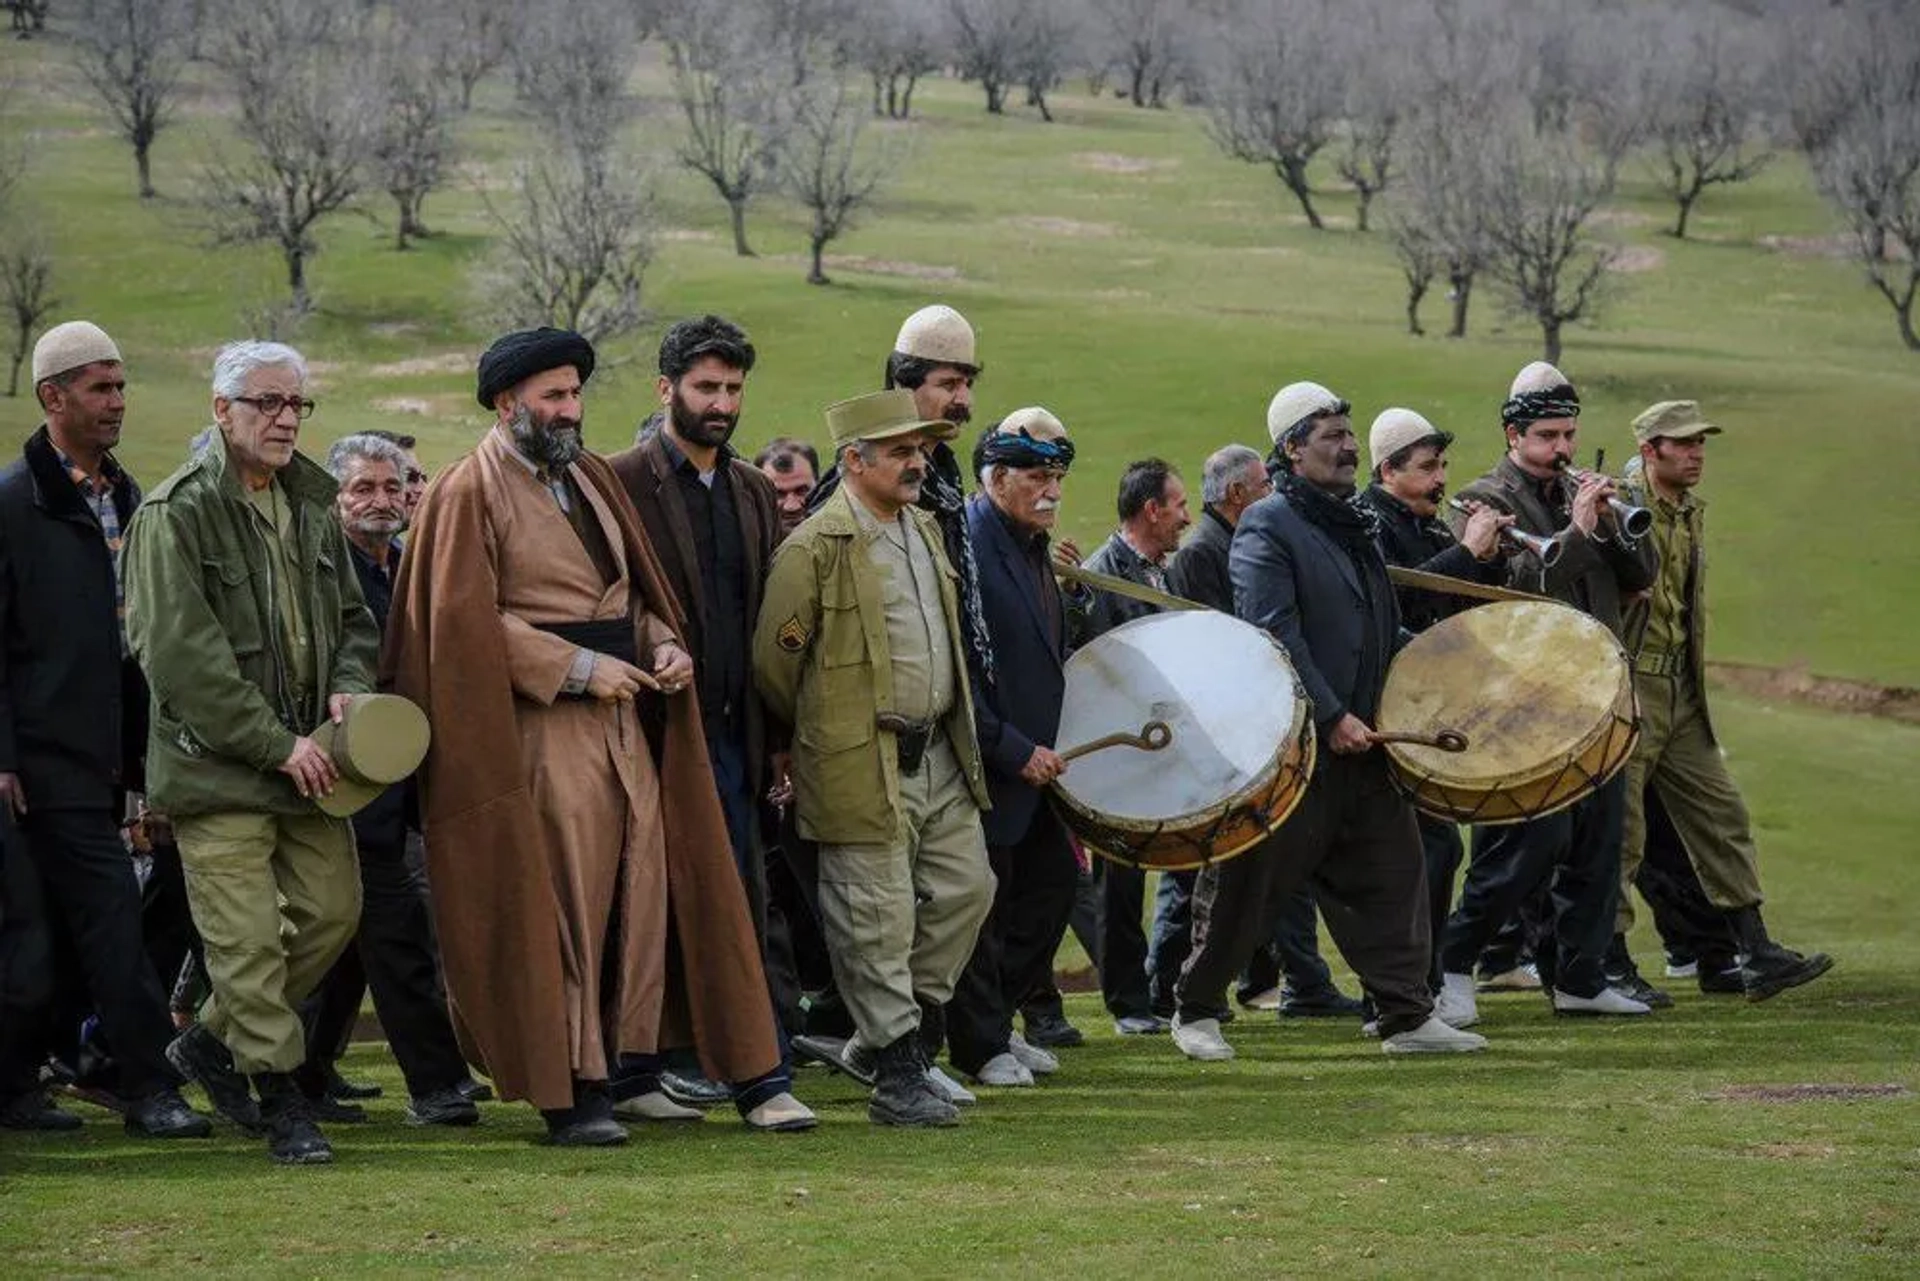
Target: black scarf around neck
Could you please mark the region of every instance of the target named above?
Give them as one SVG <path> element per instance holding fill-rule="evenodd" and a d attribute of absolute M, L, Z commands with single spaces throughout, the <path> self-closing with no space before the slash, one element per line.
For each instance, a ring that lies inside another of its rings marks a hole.
<path fill-rule="evenodd" d="M 1277 479 L 1278 488 L 1303 517 L 1320 528 L 1351 554 L 1373 549 L 1379 522 L 1378 515 L 1355 494 L 1344 498 L 1336 496 L 1290 472 Z"/>

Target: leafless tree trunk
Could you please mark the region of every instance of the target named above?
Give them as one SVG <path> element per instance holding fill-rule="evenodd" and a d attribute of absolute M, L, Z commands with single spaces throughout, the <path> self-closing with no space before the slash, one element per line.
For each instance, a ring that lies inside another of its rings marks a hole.
<path fill-rule="evenodd" d="M 873 82 L 874 114 L 904 120 L 910 115 L 913 92 L 920 78 L 939 69 L 940 15 L 927 0 L 861 0 L 848 25 L 846 54 L 851 61 L 867 73 Z"/>
<path fill-rule="evenodd" d="M 746 235 L 746 211 L 750 200 L 776 181 L 777 157 L 791 126 L 796 91 L 790 67 L 757 26 L 739 22 L 738 11 L 715 12 L 695 3 L 662 23 L 674 94 L 688 129 L 675 151 L 681 165 L 706 178 L 727 205 L 737 255 L 754 256 Z"/>
<path fill-rule="evenodd" d="M 1054 118 L 1045 97 L 1063 78 L 1073 59 L 1078 39 L 1078 30 L 1067 7 L 1059 4 L 1033 3 L 1021 9 L 1018 27 L 1016 70 L 1028 94 L 1027 103 L 1038 110 L 1044 122 L 1051 123 Z"/>
<path fill-rule="evenodd" d="M 511 42 L 511 58 L 517 92 L 540 132 L 553 139 L 563 139 L 582 157 L 608 157 L 613 153 L 615 137 L 632 112 L 626 88 L 637 55 L 637 16 L 628 0 L 573 0 L 565 5 L 530 6 L 519 9 L 518 38 Z"/>
<path fill-rule="evenodd" d="M 216 160 L 204 176 L 203 205 L 215 244 L 272 243 L 283 257 L 293 307 L 302 313 L 312 305 L 306 267 L 319 248 L 315 228 L 329 217 L 348 208 L 363 187 L 381 103 L 367 13 L 355 0 L 224 0 L 210 53 L 238 100 L 238 156 Z"/>
<path fill-rule="evenodd" d="M 821 77 L 809 85 L 797 103 L 794 134 L 782 154 L 782 186 L 813 215 L 809 232 L 810 262 L 807 283 L 821 285 L 831 283 L 824 271 L 824 248 L 847 230 L 856 215 L 871 205 L 881 188 L 892 178 L 904 157 L 896 136 L 869 136 L 870 115 L 859 107 L 858 98 L 838 77 Z"/>
<path fill-rule="evenodd" d="M 1311 227 L 1324 230 L 1323 221 L 1313 204 L 1307 166 L 1331 138 L 1343 103 L 1338 73 L 1326 56 L 1326 37 L 1331 25 L 1325 0 L 1288 3 L 1284 0 L 1248 0 L 1244 13 L 1215 32 L 1204 84 L 1209 133 L 1227 155 L 1247 162 L 1268 165 L 1298 202 Z"/>
<path fill-rule="evenodd" d="M 1699 16 L 1688 10 L 1671 15 L 1651 66 L 1647 96 L 1649 131 L 1656 148 L 1655 179 L 1678 207 L 1672 235 L 1684 239 L 1692 210 L 1709 186 L 1746 182 L 1764 169 L 1773 156 L 1762 135 L 1762 101 L 1759 75 L 1764 65 L 1756 42 L 1730 29 L 1731 15 Z"/>
<path fill-rule="evenodd" d="M 1129 100 L 1135 107 L 1165 107 L 1165 95 L 1184 53 L 1183 44 L 1188 29 L 1196 16 L 1186 0 L 1092 0 L 1090 7 L 1098 37 L 1107 52 L 1104 64 L 1118 67 Z"/>
<path fill-rule="evenodd" d="M 948 13 L 953 29 L 952 41 L 959 55 L 958 64 L 962 76 L 979 82 L 986 98 L 986 110 L 991 114 L 1003 114 L 1007 89 L 1019 80 L 1020 34 L 1024 7 L 1037 0 L 948 0 Z"/>
<path fill-rule="evenodd" d="M 82 0 L 76 22 L 75 53 L 79 70 L 134 151 L 142 199 L 156 195 L 151 178 L 151 148 L 159 133 L 170 124 L 187 58 L 191 18 L 191 0 Z"/>
<path fill-rule="evenodd" d="M 21 368 L 44 321 L 59 302 L 53 293 L 53 256 L 37 237 L 17 227 L 6 233 L 4 248 L 0 248 L 0 304 L 4 306 L 12 332 L 9 380 L 6 394 L 10 399 L 18 395 Z"/>
<path fill-rule="evenodd" d="M 1577 139 L 1550 129 L 1545 131 L 1511 119 L 1504 130 L 1482 142 L 1489 159 L 1484 179 L 1489 253 L 1487 268 L 1504 289 L 1516 310 L 1540 325 L 1544 360 L 1558 362 L 1566 324 L 1593 316 L 1599 307 L 1607 271 L 1617 251 L 1591 236 L 1591 217 L 1614 190 L 1616 170 L 1604 157 L 1594 157 Z"/>
<path fill-rule="evenodd" d="M 381 66 L 382 111 L 370 154 L 381 185 L 396 205 L 395 249 L 408 250 L 412 239 L 430 234 L 422 219 L 424 199 L 440 185 L 453 157 L 454 89 L 437 76 L 430 50 L 413 41 L 403 26 L 387 49 Z"/>

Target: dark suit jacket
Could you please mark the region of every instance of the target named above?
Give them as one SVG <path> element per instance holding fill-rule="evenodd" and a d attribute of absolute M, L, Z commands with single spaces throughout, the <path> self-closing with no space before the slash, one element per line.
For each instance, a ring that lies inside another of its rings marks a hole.
<path fill-rule="evenodd" d="M 1234 529 L 1210 506 L 1205 508 L 1187 541 L 1169 562 L 1167 573 L 1171 593 L 1227 613 L 1234 612 L 1233 591 L 1229 568 L 1229 551 Z"/>
<path fill-rule="evenodd" d="M 707 655 L 706 630 L 712 623 L 703 590 L 694 537 L 686 506 L 673 482 L 671 463 L 658 432 L 634 447 L 607 458 L 638 513 L 644 531 L 686 618 L 687 642 L 696 665 Z M 747 618 L 728 622 L 742 628 L 749 644 L 762 602 L 766 576 L 779 533 L 777 497 L 770 482 L 747 461 L 732 455 L 727 463 L 746 561 Z M 750 799 L 756 804 L 768 786 L 768 753 L 784 745 L 769 743 L 765 711 L 749 676 L 745 715 Z M 753 843 L 753 867 L 748 889 L 757 929 L 764 935 L 765 903 L 763 852 L 758 838 Z"/>
<path fill-rule="evenodd" d="M 1653 585 L 1657 572 L 1653 539 L 1645 538 L 1633 549 L 1625 548 L 1617 539 L 1604 542 L 1569 531 L 1563 555 L 1553 569 L 1542 572 L 1537 561 L 1527 554 L 1508 558 L 1508 583 L 1516 588 L 1548 595 L 1592 615 L 1619 637 L 1623 635 L 1623 598 Z M 1516 527 L 1542 536 L 1557 535 L 1565 522 L 1541 499 L 1537 481 L 1504 456 L 1492 471 L 1468 485 L 1459 496 L 1481 501 L 1516 516 Z M 1467 517 L 1457 512 L 1452 519 L 1456 535 Z"/>
<path fill-rule="evenodd" d="M 1363 491 L 1362 497 L 1380 518 L 1378 545 L 1387 564 L 1495 585 L 1505 581 L 1506 567 L 1500 556 L 1480 563 L 1439 517 L 1418 518 L 1408 506 L 1376 482 Z M 1439 621 L 1472 606 L 1472 599 L 1416 588 L 1397 588 L 1403 625 L 1417 634 Z"/>
<path fill-rule="evenodd" d="M 0 772 L 19 773 L 30 808 L 117 808 L 125 790 L 138 790 L 148 720 L 146 687 L 137 664 L 122 652 L 112 560 L 98 521 L 62 465 L 44 425 L 27 440 L 22 456 L 0 473 Z M 140 501 L 139 487 L 109 459 L 108 468 L 120 480 L 113 497 L 123 531 Z"/>
<path fill-rule="evenodd" d="M 982 817 L 988 844 L 1010 846 L 1026 834 L 1043 799 L 1043 792 L 1018 777 L 1036 745 L 1055 746 L 1063 697 L 1068 602 L 1050 575 L 1045 586 L 1058 597 L 1057 625 L 1049 627 L 1036 580 L 1011 531 L 984 495 L 975 495 L 967 504 L 968 531 L 978 565 L 982 605 L 995 656 L 995 682 L 990 686 L 976 677 L 972 683 L 976 725 L 992 806 Z"/>
<path fill-rule="evenodd" d="M 1360 564 L 1332 538 L 1299 514 L 1282 492 L 1257 501 L 1242 514 L 1231 544 L 1229 563 L 1238 617 L 1270 632 L 1283 644 L 1312 702 L 1315 724 L 1323 734 L 1348 711 L 1371 725 L 1375 718 L 1388 664 L 1400 638 L 1398 606 L 1379 551 L 1369 543 Z"/>

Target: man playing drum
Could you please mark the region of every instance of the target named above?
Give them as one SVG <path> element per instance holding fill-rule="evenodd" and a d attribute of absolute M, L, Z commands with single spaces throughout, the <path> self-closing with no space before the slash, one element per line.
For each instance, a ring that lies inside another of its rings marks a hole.
<path fill-rule="evenodd" d="M 1509 825 L 1478 827 L 1459 904 L 1448 921 L 1442 946 L 1443 988 L 1450 1016 L 1463 1020 L 1477 1015 L 1472 967 L 1487 943 L 1537 887 L 1552 876 L 1552 941 L 1540 940 L 1534 952 L 1556 1013 L 1587 1015 L 1646 1015 L 1652 1006 L 1610 987 L 1604 970 L 1618 897 L 1625 778 L 1617 773 L 1589 796 L 1555 813 Z M 1654 581 L 1653 547 L 1628 536 L 1612 506 L 1613 485 L 1604 475 L 1572 472 L 1578 430 L 1579 396 L 1563 374 L 1543 361 L 1522 368 L 1501 411 L 1508 451 L 1494 469 L 1464 489 L 1460 496 L 1514 515 L 1519 531 L 1558 539 L 1562 552 L 1550 568 L 1528 551 L 1507 557 L 1508 581 L 1514 586 L 1543 593 L 1583 611 L 1620 636 L 1623 599 Z M 1473 517 L 1456 512 L 1454 523 L 1461 532 Z"/>
<path fill-rule="evenodd" d="M 1447 448 L 1454 438 L 1411 409 L 1389 408 L 1375 418 L 1369 436 L 1372 482 L 1361 495 L 1378 519 L 1376 542 L 1386 563 L 1493 584 L 1505 577 L 1500 555 L 1500 530 L 1512 524 L 1514 517 L 1477 504 L 1458 540 L 1439 513 L 1446 494 Z M 1429 985 L 1443 993 L 1437 1003 L 1443 1018 L 1451 1013 L 1441 985 L 1438 947 L 1450 907 L 1453 882 L 1464 853 L 1457 823 L 1419 813 L 1417 818 L 1426 859 L 1430 919 L 1435 945 Z M 1416 588 L 1397 589 L 1403 626 L 1417 633 L 1471 604 L 1464 598 Z"/>
<path fill-rule="evenodd" d="M 1178 985 L 1173 1040 L 1185 1055 L 1205 1061 L 1233 1057 L 1219 1029 L 1227 985 L 1271 932 L 1274 914 L 1292 889 L 1308 879 L 1334 939 L 1376 1003 L 1383 1049 L 1389 1053 L 1470 1051 L 1485 1048 L 1484 1038 L 1449 1027 L 1434 1016 L 1428 977 L 1431 950 L 1422 851 L 1411 807 L 1394 788 L 1369 732 L 1399 633 L 1399 611 L 1374 537 L 1371 513 L 1353 502 L 1358 453 L 1346 402 L 1316 383 L 1295 383 L 1279 390 L 1267 411 L 1277 492 L 1244 512 L 1231 545 L 1230 568 L 1238 614 L 1276 637 L 1289 654 L 1309 697 L 1321 747 L 1311 784 L 1291 818 L 1244 855 L 1202 869 L 1193 894 L 1193 947 Z"/>
<path fill-rule="evenodd" d="M 1741 951 L 1740 982 L 1749 1000 L 1761 1000 L 1819 977 L 1833 964 L 1827 954 L 1802 955 L 1771 940 L 1761 914 L 1762 894 L 1746 806 L 1718 748 L 1705 697 L 1704 503 L 1690 492 L 1701 482 L 1706 438 L 1722 430 L 1703 418 L 1695 401 L 1666 401 L 1651 406 L 1634 420 L 1633 429 L 1643 467 L 1644 499 L 1654 514 L 1651 538 L 1658 555 L 1658 576 L 1652 592 L 1630 605 L 1625 621 L 1642 718 L 1640 742 L 1625 772 L 1627 791 L 1617 935 L 1626 935 L 1634 915 L 1627 890 L 1641 864 L 1647 828 L 1644 791 L 1649 782 L 1666 809 L 1710 902 L 1726 914 Z"/>

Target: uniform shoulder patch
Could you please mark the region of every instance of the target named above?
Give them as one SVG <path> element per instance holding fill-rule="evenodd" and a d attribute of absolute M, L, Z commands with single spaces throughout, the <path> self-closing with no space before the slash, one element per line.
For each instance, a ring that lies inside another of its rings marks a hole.
<path fill-rule="evenodd" d="M 812 634 L 796 613 L 779 626 L 775 636 L 776 642 L 782 650 L 791 653 L 797 653 L 804 649 Z"/>

